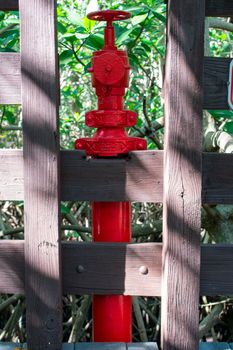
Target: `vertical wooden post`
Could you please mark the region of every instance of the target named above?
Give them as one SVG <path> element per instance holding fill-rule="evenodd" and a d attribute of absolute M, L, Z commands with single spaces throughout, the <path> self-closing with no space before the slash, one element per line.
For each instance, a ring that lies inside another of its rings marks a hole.
<path fill-rule="evenodd" d="M 200 251 L 201 182 L 201 141 L 202 119 L 202 93 L 204 22 L 205 4 L 203 0 L 168 0 L 167 49 L 165 83 L 165 110 L 166 116 L 165 139 L 164 172 L 164 218 L 163 241 L 163 273 L 162 296 L 162 350 L 193 350 L 198 349 L 199 291 Z"/>
<path fill-rule="evenodd" d="M 25 211 L 25 282 L 27 313 L 27 337 L 29 350 L 61 349 L 62 331 L 61 281 L 60 260 L 60 217 L 59 178 L 59 144 L 58 121 L 58 83 L 56 28 L 56 0 L 20 0 L 19 5 L 21 24 L 21 53 L 22 87 L 23 124 L 24 146 L 24 189 Z"/>

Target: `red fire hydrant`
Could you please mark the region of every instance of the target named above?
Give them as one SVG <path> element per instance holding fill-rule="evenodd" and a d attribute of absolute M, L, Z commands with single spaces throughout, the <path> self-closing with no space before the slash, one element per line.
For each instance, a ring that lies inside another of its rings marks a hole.
<path fill-rule="evenodd" d="M 127 53 L 121 50 L 117 50 L 115 43 L 115 34 L 112 21 L 128 19 L 131 16 L 129 12 L 108 10 L 89 13 L 88 18 L 92 20 L 108 22 L 105 28 L 104 36 L 105 40 L 103 49 L 94 53 L 92 60 L 92 65 L 89 70 L 92 74 L 92 84 L 96 91 L 98 98 L 98 110 L 94 110 L 86 113 L 86 125 L 97 129 L 93 138 L 85 138 L 76 140 L 75 145 L 75 149 L 84 149 L 87 155 L 97 158 L 102 157 L 115 157 L 126 154 L 133 150 L 146 150 L 147 144 L 145 140 L 138 138 L 129 137 L 125 131 L 125 127 L 135 126 L 137 117 L 135 112 L 123 109 L 123 98 L 129 79 L 129 65 Z M 105 296 L 95 295 L 93 298 L 93 341 L 98 342 L 130 342 L 132 337 L 132 301 L 130 296 L 118 295 Z M 130 242 L 131 238 L 131 206 L 129 202 L 92 202 L 92 223 L 93 241 L 98 242 Z"/>

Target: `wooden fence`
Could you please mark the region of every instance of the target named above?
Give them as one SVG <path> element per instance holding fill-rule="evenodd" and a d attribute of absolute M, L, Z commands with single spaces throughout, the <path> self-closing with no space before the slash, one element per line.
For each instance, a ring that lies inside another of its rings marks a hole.
<path fill-rule="evenodd" d="M 25 214 L 25 241 L 0 241 L 0 293 L 26 293 L 28 347 L 33 350 L 60 349 L 62 340 L 62 293 L 129 294 L 133 295 L 162 296 L 162 350 L 194 350 L 198 348 L 199 295 L 231 294 L 233 290 L 233 245 L 200 245 L 200 223 L 201 203 L 233 203 L 233 155 L 201 153 L 202 109 L 227 109 L 227 90 L 229 59 L 203 57 L 204 16 L 233 16 L 233 2 L 228 0 L 168 0 L 167 50 L 165 84 L 166 136 L 164 151 L 152 151 L 132 152 L 128 160 L 87 160 L 82 151 L 59 151 L 58 109 L 59 101 L 56 31 L 56 0 L 19 0 L 0 0 L 0 10 L 19 10 L 21 25 L 21 53 L 0 53 L 0 104 L 23 104 L 23 150 L 0 150 L 0 200 L 24 200 Z M 142 244 L 67 243 L 60 241 L 60 198 L 64 200 L 133 201 L 164 202 L 163 245 L 154 243 Z M 149 273 L 141 276 L 138 271 L 141 265 L 147 265 Z M 149 348 L 150 344 L 131 344 L 132 349 Z M 124 349 L 126 345 L 108 344 L 107 349 Z M 85 269 L 81 276 L 77 271 L 77 265 L 83 265 Z M 66 347 L 74 350 L 74 344 Z M 94 344 L 95 349 L 101 345 Z"/>

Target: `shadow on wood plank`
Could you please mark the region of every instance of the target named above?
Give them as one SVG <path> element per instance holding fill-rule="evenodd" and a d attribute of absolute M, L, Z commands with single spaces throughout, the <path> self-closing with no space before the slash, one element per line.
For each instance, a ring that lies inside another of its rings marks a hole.
<path fill-rule="evenodd" d="M 231 348 L 229 344 L 227 343 L 219 343 L 221 342 L 217 343 L 204 342 L 200 343 L 199 350 L 230 350 Z"/>

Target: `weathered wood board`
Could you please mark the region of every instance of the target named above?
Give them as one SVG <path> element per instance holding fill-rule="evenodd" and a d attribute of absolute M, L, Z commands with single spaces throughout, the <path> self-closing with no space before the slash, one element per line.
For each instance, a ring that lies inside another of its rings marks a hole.
<path fill-rule="evenodd" d="M 206 0 L 206 10 L 205 12 L 206 16 L 221 17 L 229 17 L 233 16 L 233 4 L 231 0 Z"/>
<path fill-rule="evenodd" d="M 18 0 L 0 0 L 0 11 L 17 11 L 18 9 Z"/>
<path fill-rule="evenodd" d="M 90 201 L 94 200 L 111 201 L 126 201 L 124 200 L 143 202 L 162 202 L 163 196 L 163 151 L 154 151 L 132 152 L 130 160 L 87 160 L 83 157 L 84 153 L 79 151 L 61 151 L 61 198 L 63 201 L 70 200 Z M 202 197 L 202 202 L 216 204 L 220 203 L 233 204 L 233 184 L 232 180 L 233 172 L 233 154 L 203 153 Z M 21 150 L 0 150 L 0 200 L 23 200 L 24 196 L 23 181 L 23 155 Z"/>
<path fill-rule="evenodd" d="M 206 7 L 205 14 L 206 16 L 227 17 L 233 16 L 233 5 L 231 1 L 229 0 L 206 0 Z M 0 0 L 0 9 L 1 11 L 12 10 L 18 10 L 18 0 Z"/>
<path fill-rule="evenodd" d="M 21 78 L 20 59 L 20 55 L 16 53 L 0 53 L 0 104 L 21 104 Z"/>
<path fill-rule="evenodd" d="M 126 349 L 135 350 L 158 350 L 157 343 L 127 343 L 129 344 L 121 343 L 75 343 L 77 344 L 71 343 L 63 343 L 62 350 L 128 350 Z M 199 350 L 229 350 L 233 349 L 233 345 L 226 343 L 207 343 L 201 342 L 199 345 Z M 22 344 L 14 343 L 8 343 L 0 342 L 0 350 L 27 350 L 27 346 Z"/>
<path fill-rule="evenodd" d="M 202 163 L 202 124 L 203 88 L 202 83 L 204 48 L 204 17 L 205 9 L 203 0 L 168 0 L 167 13 L 167 36 L 166 65 L 164 85 L 165 115 L 164 171 L 163 229 L 162 277 L 161 330 L 161 344 L 163 350 L 197 350 L 199 342 L 198 326 L 199 320 L 200 266 L 201 197 Z"/>
<path fill-rule="evenodd" d="M 25 245 L 24 249 L 25 265 L 26 315 L 27 341 L 29 349 L 38 350 L 50 349 L 56 350 L 61 348 L 62 340 L 62 285 L 60 253 L 60 182 L 59 161 L 60 163 L 58 108 L 59 104 L 58 88 L 58 58 L 56 36 L 57 23 L 56 18 L 56 0 L 19 0 L 19 6 L 21 23 L 20 27 L 21 49 L 22 95 L 23 127 L 23 136 L 24 146 L 23 150 L 24 168 L 24 219 Z"/>
<path fill-rule="evenodd" d="M 62 349 L 60 350 L 129 350 L 158 350 L 157 344 L 155 343 L 149 342 L 147 343 L 63 343 L 62 345 Z M 24 345 L 19 343 L 9 343 L 0 342 L 0 350 L 27 350 L 27 346 L 25 343 Z"/>
<path fill-rule="evenodd" d="M 229 109 L 227 98 L 229 71 L 229 67 L 231 60 L 230 58 L 223 58 L 205 57 L 204 62 L 204 96 L 203 109 Z M 20 55 L 16 53 L 0 53 L 0 104 L 21 104 L 21 84 L 20 61 Z"/>
<path fill-rule="evenodd" d="M 161 244 L 151 243 L 131 245 L 123 244 L 119 246 L 114 244 L 74 243 L 62 242 L 62 259 L 63 293 L 72 294 L 72 293 L 89 294 L 97 293 L 102 294 L 106 293 L 111 294 L 125 294 L 153 296 L 161 296 L 161 272 L 162 250 Z M 224 245 L 204 245 L 201 249 L 200 295 L 231 295 L 233 288 L 233 273 L 232 269 L 233 261 L 233 245 L 228 246 Z M 2 240 L 0 243 L 0 293 L 25 293 L 24 280 L 24 241 L 18 241 L 14 240 L 10 241 Z M 138 268 L 143 265 L 147 265 L 149 271 L 147 275 L 141 275 Z M 84 268 L 84 273 L 78 273 L 77 268 L 81 264 Z M 112 281 L 108 278 L 113 276 Z"/>

